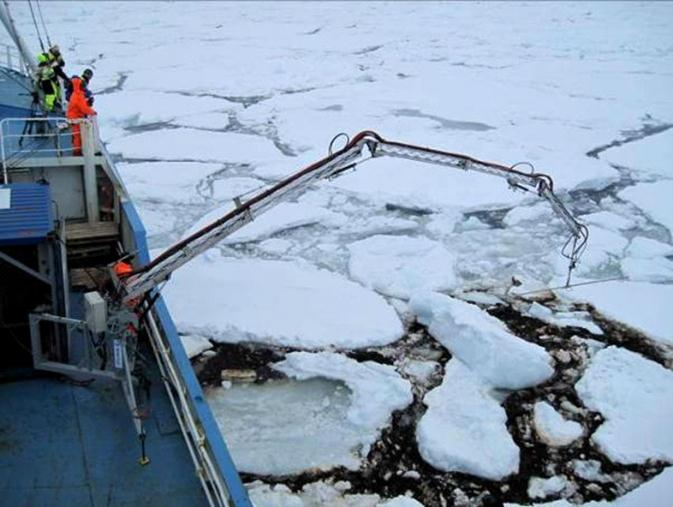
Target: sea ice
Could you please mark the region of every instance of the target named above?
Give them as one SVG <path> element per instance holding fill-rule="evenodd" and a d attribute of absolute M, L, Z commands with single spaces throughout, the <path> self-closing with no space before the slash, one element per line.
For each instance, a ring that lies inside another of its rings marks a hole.
<path fill-rule="evenodd" d="M 478 377 L 458 359 L 452 358 L 447 365 L 442 384 L 428 393 L 423 400 L 428 409 L 417 424 L 416 435 L 421 456 L 434 467 L 444 471 L 462 472 L 493 480 L 498 480 L 519 470 L 519 449 L 513 441 L 506 427 L 506 412 L 490 394 L 491 387 Z"/>
<path fill-rule="evenodd" d="M 324 225 L 334 225 L 342 222 L 342 216 L 324 208 L 308 204 L 300 203 L 286 202 L 278 205 L 272 209 L 256 217 L 242 228 L 222 240 L 222 244 L 233 244 L 264 240 L 275 234 L 294 228 L 320 223 Z M 182 236 L 187 237 L 234 209 L 234 204 L 226 204 L 209 212 L 192 225 Z"/>
<path fill-rule="evenodd" d="M 136 159 L 217 162 L 259 164 L 268 163 L 283 158 L 271 142 L 258 136 L 231 132 L 226 133 L 197 130 L 186 128 L 174 129 L 144 132 L 113 140 L 109 146 L 110 152 L 119 154 L 128 159 Z"/>
<path fill-rule="evenodd" d="M 592 321 L 589 313 L 581 311 L 571 312 L 554 312 L 545 306 L 535 302 L 530 305 L 526 313 L 527 315 L 541 320 L 550 324 L 562 327 L 567 326 L 583 328 L 593 334 L 602 335 L 603 333 L 602 329 Z"/>
<path fill-rule="evenodd" d="M 596 353 L 583 376 L 576 384 L 576 391 L 587 407 L 601 413 L 605 421 L 592 436 L 592 441 L 613 461 L 626 464 L 643 463 L 648 460 L 673 461 L 673 434 L 670 430 L 670 423 L 673 418 L 673 405 L 669 402 L 673 397 L 673 373 L 659 365 L 625 349 L 610 346 Z"/>
<path fill-rule="evenodd" d="M 180 337 L 186 353 L 190 359 L 199 355 L 203 352 L 212 348 L 213 344 L 206 338 L 198 335 L 183 335 Z"/>
<path fill-rule="evenodd" d="M 478 375 L 495 387 L 507 389 L 519 389 L 539 384 L 552 376 L 554 371 L 551 365 L 551 358 L 542 347 L 525 341 L 510 333 L 502 322 L 474 305 L 451 297 L 436 293 L 424 293 L 413 297 L 410 302 L 411 309 L 415 312 L 420 322 L 428 326 L 430 334 L 444 345 L 453 355 L 464 363 Z"/>
<path fill-rule="evenodd" d="M 349 244 L 350 258 L 348 267 L 351 278 L 377 291 L 390 296 L 407 299 L 415 292 L 421 290 L 447 290 L 455 284 L 454 265 L 455 259 L 451 252 L 440 243 L 424 238 L 416 238 L 400 236 L 379 235 Z"/>
<path fill-rule="evenodd" d="M 669 467 L 655 477 L 622 496 L 612 501 L 593 501 L 581 504 L 584 507 L 670 507 L 670 501 L 673 496 L 673 468 Z M 571 503 L 566 500 L 559 500 L 551 502 L 534 504 L 537 507 L 574 507 L 578 504 Z M 505 503 L 505 507 L 525 507 L 518 504 Z"/>
<path fill-rule="evenodd" d="M 625 167 L 646 176 L 654 176 L 673 177 L 673 130 L 669 130 L 607 150 L 600 156 L 614 164 Z"/>
<path fill-rule="evenodd" d="M 534 407 L 534 422 L 537 433 L 542 440 L 549 445 L 554 446 L 565 446 L 570 444 L 583 435 L 583 427 L 578 423 L 563 418 L 549 403 L 540 401 L 536 403 Z"/>
<path fill-rule="evenodd" d="M 144 162 L 142 163 L 122 163 L 115 165 L 133 199 L 139 200 L 162 201 L 174 203 L 188 202 L 201 200 L 196 191 L 196 186 L 200 181 L 221 168 L 221 164 L 193 162 Z"/>
<path fill-rule="evenodd" d="M 619 197 L 632 202 L 654 221 L 659 223 L 666 227 L 671 234 L 673 234 L 673 213 L 671 213 L 671 195 L 673 195 L 673 180 L 662 180 L 652 183 L 639 183 L 625 189 L 619 193 Z"/>
<path fill-rule="evenodd" d="M 610 318 L 620 321 L 641 331 L 653 339 L 665 344 L 673 345 L 673 313 L 670 309 L 673 298 L 673 285 L 652 284 L 648 283 L 623 281 L 609 281 L 599 284 L 578 286 L 567 290 L 556 292 L 559 297 L 588 302 L 595 306 L 598 311 Z"/>
<path fill-rule="evenodd" d="M 359 362 L 337 353 L 325 352 L 318 353 L 294 352 L 286 355 L 284 361 L 274 364 L 273 368 L 292 378 L 299 380 L 305 380 L 318 377 L 341 381 L 351 390 L 351 404 L 348 410 L 348 420 L 363 428 L 381 429 L 389 420 L 392 411 L 403 409 L 412 402 L 411 384 L 397 373 L 394 367 L 377 363 L 373 361 Z"/>
<path fill-rule="evenodd" d="M 116 93 L 106 94 L 96 98 L 96 109 L 106 112 L 101 117 L 102 122 L 124 127 L 171 121 L 177 118 L 186 117 L 184 118 L 196 117 L 208 112 L 230 106 L 224 101 L 208 97 L 193 97 L 176 94 L 150 91 L 121 91 Z"/>
<path fill-rule="evenodd" d="M 174 319 L 182 332 L 201 334 L 221 342 L 253 341 L 278 345 L 312 349 L 326 347 L 349 348 L 389 344 L 403 335 L 403 329 L 395 311 L 381 296 L 336 274 L 316 268 L 306 263 L 277 261 L 243 260 L 222 257 L 215 251 L 191 261 L 176 272 L 163 291 Z"/>
<path fill-rule="evenodd" d="M 215 389 L 208 392 L 207 397 L 228 442 L 235 460 L 240 469 L 255 473 L 281 475 L 315 468 L 325 470 L 338 466 L 357 469 L 382 430 L 389 422 L 393 411 L 402 409 L 412 402 L 411 384 L 397 373 L 393 367 L 369 361 L 361 363 L 340 354 L 328 352 L 318 353 L 295 352 L 287 354 L 284 360 L 271 366 L 294 380 L 290 381 L 273 381 L 254 386 L 236 385 L 229 389 Z M 285 429 L 278 434 L 278 427 Z"/>
<path fill-rule="evenodd" d="M 532 477 L 529 480 L 529 484 L 527 492 L 529 496 L 534 499 L 542 499 L 552 495 L 556 495 L 562 492 L 568 485 L 567 479 L 563 476 L 558 475 L 550 478 Z"/>

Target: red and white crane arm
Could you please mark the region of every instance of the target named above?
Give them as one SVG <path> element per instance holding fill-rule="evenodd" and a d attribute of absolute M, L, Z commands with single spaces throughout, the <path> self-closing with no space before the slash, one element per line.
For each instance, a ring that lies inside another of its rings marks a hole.
<path fill-rule="evenodd" d="M 175 270 L 279 203 L 295 198 L 308 190 L 313 183 L 320 180 L 333 178 L 351 169 L 368 158 L 387 156 L 450 167 L 466 171 L 475 171 L 500 177 L 506 180 L 511 187 L 534 191 L 549 202 L 554 212 L 559 216 L 572 235 L 564 248 L 570 247 L 566 255 L 570 260 L 572 269 L 588 238 L 587 228 L 576 220 L 554 193 L 552 178 L 545 174 L 520 171 L 515 168 L 479 160 L 465 155 L 409 144 L 386 140 L 373 131 L 363 131 L 356 135 L 342 148 L 317 161 L 242 202 L 237 199 L 235 208 L 193 234 L 171 246 L 146 265 L 139 268 L 119 281 L 120 296 L 125 303 L 143 296 L 159 284 L 168 279 Z"/>

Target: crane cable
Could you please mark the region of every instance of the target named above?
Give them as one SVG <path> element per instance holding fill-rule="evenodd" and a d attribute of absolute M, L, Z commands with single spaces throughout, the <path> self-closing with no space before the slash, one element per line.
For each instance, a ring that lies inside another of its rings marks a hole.
<path fill-rule="evenodd" d="M 34 25 L 40 45 L 41 48 L 43 52 L 45 51 L 45 47 L 42 39 L 41 36 L 39 28 L 35 15 L 32 4 L 33 3 L 29 0 L 28 1 L 28 3 L 33 21 Z"/>
<path fill-rule="evenodd" d="M 44 20 L 41 8 L 41 5 L 39 0 L 35 0 L 36 2 L 38 13 L 40 18 L 44 33 L 46 37 L 49 47 L 52 47 L 52 43 Z"/>

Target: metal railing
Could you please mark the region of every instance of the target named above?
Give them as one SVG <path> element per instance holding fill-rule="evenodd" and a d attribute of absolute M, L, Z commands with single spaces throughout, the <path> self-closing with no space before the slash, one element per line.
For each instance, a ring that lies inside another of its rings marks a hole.
<path fill-rule="evenodd" d="M 226 483 L 219 470 L 203 430 L 198 416 L 192 406 L 188 392 L 178 368 L 174 363 L 170 347 L 166 342 L 152 312 L 147 313 L 150 339 L 165 387 L 193 462 L 196 468 L 198 478 L 206 495 L 209 504 L 214 507 L 228 507 L 235 504 L 231 496 Z"/>
<path fill-rule="evenodd" d="M 69 119 L 58 116 L 37 117 L 11 118 L 0 119 L 0 162 L 2 166 L 3 183 L 8 183 L 8 170 L 19 165 L 28 158 L 36 158 L 74 156 L 80 156 L 82 151 L 74 146 L 73 139 L 74 135 L 82 135 L 73 131 L 73 125 L 92 124 L 94 131 L 93 140 L 97 152 L 100 146 L 97 123 L 94 116 L 93 118 Z"/>
<path fill-rule="evenodd" d="M 4 43 L 0 43 L 0 59 L 4 58 L 4 62 L 2 65 L 7 68 L 18 72 L 22 74 L 26 74 L 26 64 L 20 53 L 15 46 Z"/>

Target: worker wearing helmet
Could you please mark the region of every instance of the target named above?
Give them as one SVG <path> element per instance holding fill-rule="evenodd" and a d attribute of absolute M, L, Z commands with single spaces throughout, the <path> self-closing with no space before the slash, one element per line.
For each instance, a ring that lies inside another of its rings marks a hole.
<path fill-rule="evenodd" d="M 43 94 L 43 107 L 45 111 L 50 112 L 59 111 L 63 109 L 61 102 L 61 90 L 59 78 L 68 84 L 69 80 L 63 70 L 65 63 L 63 59 L 58 45 L 54 45 L 46 51 L 37 56 L 38 65 L 37 76 L 37 83 L 39 88 Z"/>
<path fill-rule="evenodd" d="M 83 88 L 87 100 L 88 106 L 93 106 L 94 98 L 92 93 L 88 85 L 90 81 L 93 76 L 93 71 L 87 67 L 82 74 L 81 77 L 77 76 L 73 76 L 68 82 L 66 86 L 66 92 L 65 96 L 68 103 L 72 94 L 72 81 L 76 79 L 80 79 L 80 87 Z"/>
<path fill-rule="evenodd" d="M 76 77 L 70 80 L 72 90 L 68 104 L 66 115 L 68 119 L 74 120 L 96 115 L 96 111 L 89 105 L 86 94 L 86 85 L 94 73 L 88 69 L 83 74 L 82 78 Z M 79 123 L 72 123 L 72 133 L 73 155 L 77 156 L 82 154 L 82 145 L 80 127 Z"/>

